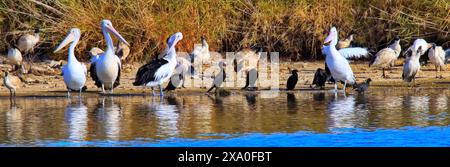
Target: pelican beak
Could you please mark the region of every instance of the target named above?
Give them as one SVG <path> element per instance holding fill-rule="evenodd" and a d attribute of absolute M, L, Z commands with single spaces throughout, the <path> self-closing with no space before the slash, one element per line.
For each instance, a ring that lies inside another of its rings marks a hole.
<path fill-rule="evenodd" d="M 109 32 L 115 35 L 120 41 L 129 46 L 130 46 L 128 42 L 116 31 L 114 27 L 110 26 L 107 27 L 108 32 Z"/>
<path fill-rule="evenodd" d="M 57 52 L 69 44 L 75 40 L 75 35 L 73 33 L 69 33 L 67 36 L 54 51 L 53 53 L 56 53 Z"/>
<path fill-rule="evenodd" d="M 334 38 L 334 36 L 331 32 L 326 38 L 324 41 L 324 44 L 329 44 Z"/>

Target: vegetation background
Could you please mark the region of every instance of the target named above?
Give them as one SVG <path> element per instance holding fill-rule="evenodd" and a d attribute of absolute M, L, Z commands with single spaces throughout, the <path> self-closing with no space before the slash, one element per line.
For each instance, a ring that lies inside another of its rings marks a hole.
<path fill-rule="evenodd" d="M 0 51 L 6 53 L 7 48 L 23 33 L 31 33 L 36 26 L 42 29 L 41 36 L 43 40 L 38 50 L 43 56 L 47 55 L 55 59 L 66 59 L 66 53 L 55 54 L 51 53 L 56 45 L 64 38 L 70 28 L 77 27 L 82 30 L 82 38 L 77 48 L 77 56 L 84 61 L 88 59 L 87 51 L 94 46 L 104 48 L 105 44 L 100 29 L 100 20 L 105 19 L 110 19 L 115 27 L 131 44 L 131 54 L 128 60 L 133 61 L 145 61 L 165 48 L 165 39 L 171 34 L 178 31 L 183 32 L 184 38 L 178 46 L 179 51 L 191 51 L 195 43 L 199 43 L 200 36 L 205 35 L 210 46 L 210 50 L 222 52 L 227 51 L 234 51 L 254 45 L 264 46 L 265 51 L 279 51 L 281 58 L 296 60 L 314 60 L 323 58 L 320 50 L 325 36 L 331 25 L 338 27 L 340 39 L 354 33 L 356 42 L 375 51 L 385 46 L 397 34 L 403 39 L 402 43 L 403 47 L 407 46 L 416 38 L 424 38 L 428 41 L 442 45 L 446 48 L 450 47 L 450 0 L 444 0 L 201 0 L 48 0 L 0 0 Z"/>

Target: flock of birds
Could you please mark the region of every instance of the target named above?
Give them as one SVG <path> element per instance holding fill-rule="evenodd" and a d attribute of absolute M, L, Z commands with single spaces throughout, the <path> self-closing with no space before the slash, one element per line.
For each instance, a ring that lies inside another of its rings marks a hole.
<path fill-rule="evenodd" d="M 162 84 L 170 80 L 165 90 L 169 91 L 178 88 L 181 83 L 171 83 L 175 80 L 170 77 L 178 77 L 178 81 L 183 81 L 182 85 L 184 88 L 184 80 L 187 75 L 195 76 L 194 61 L 206 62 L 212 57 L 205 37 L 201 36 L 201 44 L 195 45 L 194 49 L 187 57 L 177 56 L 176 45 L 183 37 L 182 32 L 177 32 L 166 39 L 167 47 L 162 53 L 138 69 L 133 85 L 150 87 L 154 96 L 153 88 L 160 87 L 160 96 L 164 96 Z M 332 27 L 324 42 L 322 51 L 325 56 L 325 69 L 320 68 L 316 70 L 313 83 L 317 87 L 323 88 L 326 82 L 331 82 L 335 84 L 334 89 L 337 93 L 337 86 L 339 82 L 343 83 L 343 92 L 348 85 L 352 85 L 356 91 L 363 92 L 368 89 L 371 78 L 367 79 L 364 83 L 358 84 L 352 70 L 349 59 L 371 58 L 371 54 L 367 48 L 357 47 L 350 47 L 353 35 L 339 42 L 337 29 Z M 129 43 L 115 29 L 110 20 L 101 20 L 101 30 L 106 42 L 106 51 L 98 48 L 92 48 L 89 52 L 91 56 L 89 73 L 95 84 L 105 94 L 108 90 L 111 94 L 120 83 L 122 63 L 130 52 Z M 438 73 L 450 57 L 450 49 L 445 50 L 440 46 L 427 42 L 423 39 L 418 39 L 405 51 L 406 59 L 403 66 L 402 79 L 407 82 L 414 82 L 421 65 L 418 59 L 428 50 L 429 61 L 436 66 L 436 77 L 443 78 Z M 69 97 L 72 90 L 80 93 L 86 89 L 86 78 L 88 74 L 88 69 L 84 64 L 78 61 L 75 55 L 75 48 L 80 39 L 81 31 L 77 28 L 72 28 L 66 37 L 55 49 L 54 54 L 68 45 L 68 61 L 62 68 L 62 75 Z M 234 71 L 238 72 L 244 70 L 247 75 L 244 89 L 251 90 L 256 90 L 256 81 L 258 77 L 257 65 L 261 56 L 262 46 L 253 50 L 245 50 L 237 53 L 233 61 Z M 23 62 L 21 53 L 30 54 L 34 52 L 34 48 L 39 41 L 39 29 L 36 30 L 34 35 L 28 34 L 21 37 L 13 47 L 8 50 L 8 60 L 15 70 L 24 70 Z M 388 77 L 385 73 L 385 69 L 392 67 L 401 53 L 400 38 L 396 37 L 390 45 L 376 53 L 369 66 L 382 68 L 383 73 L 382 77 Z M 227 76 L 225 69 L 227 62 L 220 59 L 216 61 L 221 71 L 214 78 L 212 86 L 207 92 L 216 89 L 216 94 Z M 298 69 L 293 69 L 286 85 L 287 90 L 295 89 L 298 79 Z M 15 97 L 16 88 L 9 79 L 10 73 L 6 71 L 4 77 L 4 84 L 10 91 L 11 97 Z M 110 34 L 115 36 L 119 42 L 115 48 Z M 244 61 L 250 62 L 245 68 Z"/>

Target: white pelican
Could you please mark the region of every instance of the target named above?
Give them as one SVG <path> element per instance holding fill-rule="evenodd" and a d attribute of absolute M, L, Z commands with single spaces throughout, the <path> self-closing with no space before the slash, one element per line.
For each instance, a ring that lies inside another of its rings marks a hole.
<path fill-rule="evenodd" d="M 110 90 L 113 94 L 113 89 L 120 84 L 120 77 L 121 63 L 120 58 L 115 55 L 113 42 L 110 33 L 116 36 L 119 40 L 127 45 L 129 45 L 127 41 L 116 31 L 112 24 L 110 20 L 102 20 L 101 24 L 102 26 L 102 32 L 104 36 L 106 43 L 107 47 L 105 51 L 99 57 L 97 61 L 91 62 L 90 73 L 91 76 L 95 82 L 95 85 L 102 88 L 102 92 L 105 93 L 105 89 Z"/>
<path fill-rule="evenodd" d="M 21 36 L 17 42 L 17 46 L 20 51 L 26 53 L 32 53 L 34 52 L 34 48 L 39 41 L 40 40 L 40 36 L 39 35 L 40 31 L 37 27 L 34 32 L 34 35 L 28 34 L 24 34 L 26 35 Z"/>
<path fill-rule="evenodd" d="M 342 40 L 339 41 L 337 47 L 339 49 L 347 48 L 350 47 L 351 43 L 353 40 L 353 34 L 349 35 L 346 39 Z"/>
<path fill-rule="evenodd" d="M 75 55 L 75 48 L 80 38 L 81 34 L 81 33 L 80 29 L 76 28 L 72 28 L 67 36 L 61 43 L 54 51 L 54 53 L 58 52 L 60 50 L 69 44 L 70 44 L 70 46 L 68 52 L 68 60 L 67 64 L 62 67 L 62 74 L 64 79 L 64 83 L 66 84 L 68 92 L 68 96 L 70 96 L 70 91 L 79 91 L 81 96 L 81 91 L 82 91 L 84 86 L 85 86 L 87 71 L 86 66 L 78 61 Z"/>
<path fill-rule="evenodd" d="M 370 62 L 369 67 L 373 67 L 371 66 L 377 67 L 381 67 L 382 69 L 383 74 L 382 75 L 383 78 L 386 78 L 385 72 L 385 68 L 390 67 L 392 67 L 397 59 L 401 51 L 400 41 L 399 37 L 395 37 L 394 42 L 388 46 L 388 47 L 381 50 L 376 54 L 374 59 Z"/>
<path fill-rule="evenodd" d="M 17 70 L 21 69 L 23 73 L 24 70 L 23 65 L 23 58 L 21 53 L 19 49 L 15 46 L 12 46 L 14 47 L 8 49 L 7 57 L 8 59 L 9 65 L 10 63 L 13 67 L 13 69 Z"/>
<path fill-rule="evenodd" d="M 12 102 L 13 97 L 15 100 L 16 94 L 16 88 L 11 81 L 9 77 L 9 73 L 10 72 L 6 71 L 4 73 L 3 81 L 3 85 L 8 88 L 8 89 L 10 92 L 10 99 Z"/>
<path fill-rule="evenodd" d="M 195 44 L 194 48 L 190 55 L 191 61 L 191 62 L 195 62 L 196 61 L 200 62 L 200 64 L 205 64 L 210 58 L 209 46 L 207 42 L 206 43 L 206 38 L 203 36 L 201 36 L 201 44 Z"/>
<path fill-rule="evenodd" d="M 210 89 L 209 88 L 207 92 L 209 92 L 213 89 L 215 88 L 216 93 L 218 93 L 218 90 L 220 86 L 221 86 L 223 82 L 225 82 L 226 77 L 226 73 L 224 67 L 226 67 L 226 63 L 224 61 L 220 61 L 218 65 L 219 65 L 220 71 L 214 78 L 213 83 L 213 84 Z"/>
<path fill-rule="evenodd" d="M 169 79 L 172 75 L 174 71 L 177 64 L 177 60 L 176 59 L 177 55 L 176 51 L 175 46 L 180 40 L 182 40 L 183 36 L 181 32 L 177 32 L 170 37 L 167 41 L 168 45 L 163 54 L 162 58 L 156 58 L 148 63 L 139 68 L 136 77 L 135 81 L 132 85 L 139 86 L 146 86 L 152 88 L 152 93 L 154 96 L 153 88 L 159 85 L 160 91 L 160 96 L 163 96 L 163 91 L 161 85 Z"/>
<path fill-rule="evenodd" d="M 436 73 L 436 78 L 442 78 L 442 74 L 438 77 L 438 72 L 439 74 L 441 70 L 444 70 L 445 66 L 445 53 L 442 47 L 440 46 L 435 46 L 437 45 L 433 43 L 432 46 L 432 48 L 430 48 L 428 53 L 428 57 L 431 63 L 435 65 Z"/>
<path fill-rule="evenodd" d="M 422 48 L 420 45 L 417 50 L 418 51 L 412 52 L 411 56 L 410 56 L 406 58 L 404 63 L 403 70 L 402 78 L 405 82 L 409 82 L 413 81 L 413 86 L 415 83 L 415 77 L 417 73 L 420 69 L 420 63 L 419 61 L 420 55 L 422 52 Z"/>
<path fill-rule="evenodd" d="M 335 27 L 332 27 L 328 36 L 325 40 L 324 43 L 330 43 L 329 47 L 324 47 L 323 50 L 326 56 L 326 63 L 330 71 L 332 76 L 335 80 L 335 89 L 337 92 L 337 82 L 339 81 L 343 81 L 344 83 L 343 91 L 345 92 L 346 87 L 347 83 L 352 84 L 354 84 L 356 81 L 355 77 L 351 68 L 348 61 L 341 55 L 335 47 L 338 41 L 338 35 L 337 31 Z"/>

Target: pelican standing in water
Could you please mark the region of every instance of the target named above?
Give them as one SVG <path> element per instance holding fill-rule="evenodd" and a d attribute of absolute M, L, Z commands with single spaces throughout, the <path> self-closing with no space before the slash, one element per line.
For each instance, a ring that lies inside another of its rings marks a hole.
<path fill-rule="evenodd" d="M 135 86 L 144 86 L 151 87 L 152 91 L 152 95 L 155 95 L 153 89 L 154 87 L 159 86 L 160 90 L 160 96 L 164 96 L 161 85 L 168 80 L 169 80 L 175 70 L 177 63 L 177 55 L 176 51 L 175 46 L 180 40 L 182 40 L 183 36 L 181 32 L 177 32 L 170 37 L 167 41 L 168 45 L 161 57 L 162 58 L 156 58 L 148 63 L 139 68 L 136 77 L 135 82 L 132 84 Z"/>
<path fill-rule="evenodd" d="M 115 29 L 112 24 L 110 20 L 102 20 L 101 24 L 102 28 L 102 32 L 104 36 L 106 43 L 107 47 L 105 51 L 99 56 L 97 61 L 91 62 L 90 72 L 92 77 L 95 82 L 95 85 L 102 88 L 102 92 L 105 93 L 105 89 L 110 91 L 110 93 L 113 93 L 113 89 L 120 84 L 120 78 L 121 62 L 119 57 L 115 55 L 114 49 L 114 45 L 110 33 L 111 33 L 117 37 L 120 41 L 129 46 L 129 44 Z"/>
<path fill-rule="evenodd" d="M 437 45 L 433 43 L 432 46 L 432 48 L 430 48 L 428 53 L 428 57 L 431 62 L 431 63 L 435 65 L 436 74 L 436 78 L 443 78 L 441 73 L 438 77 L 438 72 L 439 74 L 441 70 L 444 70 L 445 66 L 445 53 L 442 47 L 440 46 L 435 46 Z"/>
<path fill-rule="evenodd" d="M 326 45 L 326 43 L 330 43 L 329 47 L 328 45 L 323 47 L 323 52 L 325 53 L 326 57 L 326 63 L 330 71 L 332 76 L 335 80 L 335 91 L 337 91 L 337 82 L 342 81 L 344 82 L 344 86 L 343 88 L 344 94 L 347 84 L 351 84 L 353 85 L 356 81 L 355 77 L 351 68 L 348 61 L 342 56 L 336 48 L 336 45 L 338 41 L 338 35 L 337 31 L 335 27 L 332 27 L 327 37 L 324 42 Z"/>
<path fill-rule="evenodd" d="M 55 53 L 59 51 L 66 46 L 70 44 L 70 46 L 68 52 L 68 60 L 67 64 L 62 67 L 62 74 L 64 79 L 64 83 L 66 84 L 68 92 L 68 96 L 70 96 L 70 91 L 79 91 L 81 98 L 81 91 L 82 91 L 86 81 L 87 70 L 85 65 L 79 62 L 75 56 L 75 48 L 80 38 L 81 34 L 81 33 L 80 29 L 76 28 L 72 28 L 67 36 L 61 43 L 54 51 L 54 53 Z"/>

